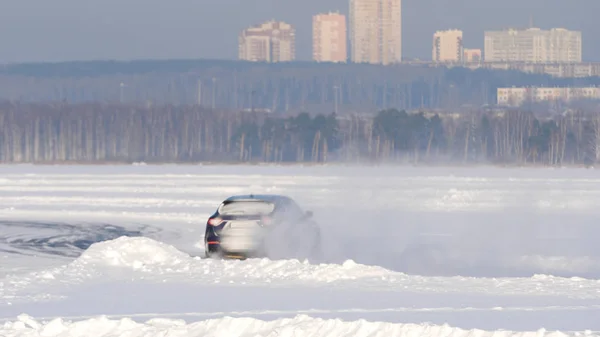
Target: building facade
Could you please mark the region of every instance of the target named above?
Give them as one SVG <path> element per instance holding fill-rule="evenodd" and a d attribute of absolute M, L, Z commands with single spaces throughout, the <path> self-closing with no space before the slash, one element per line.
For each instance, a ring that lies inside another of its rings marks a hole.
<path fill-rule="evenodd" d="M 581 32 L 577 31 L 572 31 L 560 28 L 548 30 L 542 30 L 538 28 L 531 28 L 523 30 L 510 29 L 499 31 L 485 31 L 484 54 L 485 62 L 515 62 L 538 63 L 580 63 L 582 60 L 582 43 Z"/>
<path fill-rule="evenodd" d="M 320 62 L 346 62 L 347 58 L 347 36 L 346 17 L 342 14 L 330 12 L 319 14 L 313 16 L 313 60 Z"/>
<path fill-rule="evenodd" d="M 600 88 L 596 87 L 513 87 L 509 88 L 497 88 L 497 104 L 505 106 L 519 106 L 525 103 L 532 102 L 555 101 L 568 102 L 574 100 L 582 100 L 586 99 L 591 100 L 600 100 Z"/>
<path fill-rule="evenodd" d="M 260 62 L 278 62 L 293 61 L 295 58 L 295 29 L 289 24 L 272 20 L 261 24 L 244 29 L 239 36 L 239 41 L 238 56 L 240 60 Z"/>
<path fill-rule="evenodd" d="M 463 43 L 463 32 L 460 30 L 447 30 L 443 31 L 438 31 L 433 34 L 432 60 L 435 62 L 449 62 L 458 63 L 462 62 L 464 56 Z"/>
<path fill-rule="evenodd" d="M 463 62 L 466 63 L 479 63 L 483 61 L 481 49 L 464 49 L 463 56 Z"/>
<path fill-rule="evenodd" d="M 401 0 L 350 0 L 349 29 L 350 33 L 351 61 L 355 63 L 390 64 L 402 62 L 401 10 Z"/>
<path fill-rule="evenodd" d="M 402 60 L 402 35 L 401 6 L 401 0 L 381 0 L 381 36 L 381 63 L 385 65 L 389 64 L 400 63 Z"/>
<path fill-rule="evenodd" d="M 514 62 L 464 62 L 463 66 L 473 70 L 483 68 L 483 69 L 506 70 L 513 70 L 535 74 L 545 74 L 560 78 L 575 78 L 600 76 L 600 63 L 596 62 L 568 63 L 536 63 Z"/>

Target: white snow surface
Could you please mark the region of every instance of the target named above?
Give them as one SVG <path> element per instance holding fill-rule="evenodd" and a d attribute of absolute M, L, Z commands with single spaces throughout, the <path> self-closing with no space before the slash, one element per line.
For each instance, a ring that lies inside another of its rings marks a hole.
<path fill-rule="evenodd" d="M 526 332 L 500 331 L 465 330 L 444 325 L 439 326 L 427 324 L 397 324 L 359 320 L 354 322 L 347 322 L 337 319 L 326 320 L 302 315 L 291 318 L 267 321 L 250 318 L 238 318 L 226 317 L 201 321 L 189 324 L 182 320 L 162 319 L 153 319 L 140 323 L 127 319 L 113 320 L 103 317 L 73 322 L 63 320 L 58 318 L 46 323 L 41 323 L 26 315 L 20 315 L 17 321 L 6 323 L 0 332 L 5 337 L 44 336 L 121 336 L 135 337 L 190 336 L 228 336 L 232 337 L 269 336 L 286 337 L 313 336 L 360 337 L 416 336 L 436 336 L 459 337 L 475 336 L 484 337 L 535 337 L 600 336 L 600 334 L 591 332 L 575 333 L 539 330 Z"/>
<path fill-rule="evenodd" d="M 600 177 L 595 170 L 561 169 L 355 167 L 313 167 L 164 165 L 158 166 L 54 166 L 0 165 L 0 321 L 0 336 L 387 336 L 423 335 L 428 336 L 598 335 L 600 311 L 600 250 L 597 246 L 600 193 Z M 224 197 L 242 193 L 273 193 L 290 195 L 306 210 L 312 210 L 324 233 L 325 255 L 322 260 L 280 260 L 258 259 L 223 261 L 202 259 L 204 222 Z"/>

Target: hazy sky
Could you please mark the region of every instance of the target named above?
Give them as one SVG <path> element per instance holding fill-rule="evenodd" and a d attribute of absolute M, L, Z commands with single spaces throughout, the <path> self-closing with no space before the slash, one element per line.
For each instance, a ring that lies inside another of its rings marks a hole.
<path fill-rule="evenodd" d="M 271 19 L 284 20 L 297 27 L 297 57 L 303 61 L 311 58 L 311 20 L 314 13 L 336 9 L 347 15 L 349 0 L 75 0 L 0 0 L 0 62 L 51 61 L 97 59 L 178 58 L 237 58 L 237 35 L 242 28 Z M 561 27 L 583 31 L 583 51 L 585 60 L 600 61 L 600 39 L 595 34 L 600 32 L 600 0 L 403 0 L 403 56 L 430 59 L 432 35 L 435 30 L 457 28 L 464 30 L 465 47 L 483 48 L 483 30 L 501 28 L 513 25 L 527 26 L 532 13 L 535 25 L 542 28 Z"/>

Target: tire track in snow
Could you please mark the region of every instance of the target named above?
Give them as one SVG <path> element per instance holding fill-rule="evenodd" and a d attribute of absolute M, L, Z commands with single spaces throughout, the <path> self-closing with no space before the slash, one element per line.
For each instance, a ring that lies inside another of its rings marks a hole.
<path fill-rule="evenodd" d="M 146 226 L 138 226 L 127 228 L 118 225 L 91 223 L 74 223 L 23 221 L 0 221 L 0 252 L 33 256 L 46 255 L 54 255 L 75 258 L 95 243 L 115 239 L 122 236 L 150 236 L 158 232 Z"/>
<path fill-rule="evenodd" d="M 517 205 L 538 211 L 570 209 L 595 211 L 600 201 L 599 179 L 543 179 L 448 176 L 447 172 L 431 176 L 398 173 L 369 176 L 344 175 L 337 170 L 328 170 L 322 177 L 306 171 L 290 174 L 295 168 L 200 167 L 181 170 L 176 167 L 164 168 L 148 167 L 64 168 L 77 172 L 73 174 L 55 174 L 63 168 L 35 168 L 34 172 L 51 172 L 51 174 L 6 174 L 0 176 L 0 217 L 8 219 L 53 219 L 71 222 L 94 218 L 110 223 L 134 221 L 162 225 L 179 234 L 198 241 L 202 240 L 204 221 L 220 201 L 231 194 L 250 192 L 263 192 L 288 194 L 298 199 L 308 209 L 318 208 L 317 217 L 330 231 L 328 247 L 333 247 L 328 262 L 350 259 L 366 264 L 380 265 L 395 270 L 420 274 L 488 276 L 521 275 L 542 273 L 591 277 L 600 277 L 600 267 L 594 255 L 600 252 L 586 248 L 563 259 L 564 248 L 556 248 L 550 258 L 529 251 L 548 244 L 539 242 L 535 248 L 526 236 L 539 236 L 539 228 L 529 224 L 514 226 L 508 216 L 486 218 L 483 226 L 458 226 L 459 221 L 476 222 L 475 212 L 488 216 L 489 212 Z M 410 242 L 401 242 L 417 237 L 417 231 L 441 229 L 440 224 L 448 226 L 461 245 L 451 242 L 447 251 L 440 254 L 429 248 L 414 253 Z M 358 224 L 362 212 L 400 213 L 399 220 L 383 222 L 362 233 L 364 227 L 372 218 Z M 580 243 L 593 236 L 593 231 L 586 229 L 578 233 Z M 450 218 L 429 220 L 434 213 L 449 213 Z M 329 219 L 324 216 L 336 206 L 340 213 Z M 366 245 L 360 252 L 356 247 L 366 241 L 378 243 Z M 407 220 L 407 211 L 423 214 Z M 491 251 L 491 246 L 496 246 L 497 253 L 486 252 Z M 460 213 L 469 214 L 468 218 L 455 215 Z M 105 171 L 99 175 L 86 172 Z M 572 247 L 582 246 L 573 241 Z M 347 212 L 349 218 L 341 222 Z M 563 229 L 559 236 L 566 237 Z M 485 246 L 477 242 L 489 242 Z"/>

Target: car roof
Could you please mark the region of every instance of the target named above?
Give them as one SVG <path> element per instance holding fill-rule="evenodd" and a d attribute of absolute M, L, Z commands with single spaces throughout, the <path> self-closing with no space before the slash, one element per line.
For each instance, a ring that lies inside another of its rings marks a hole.
<path fill-rule="evenodd" d="M 283 195 L 271 194 L 248 194 L 244 195 L 237 195 L 231 196 L 223 201 L 228 202 L 238 201 L 245 200 L 243 201 L 250 200 L 265 201 L 275 203 L 289 202 L 293 200 L 289 197 Z"/>

